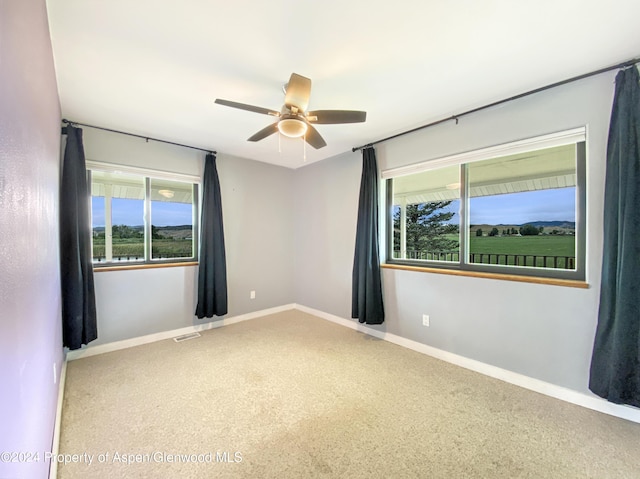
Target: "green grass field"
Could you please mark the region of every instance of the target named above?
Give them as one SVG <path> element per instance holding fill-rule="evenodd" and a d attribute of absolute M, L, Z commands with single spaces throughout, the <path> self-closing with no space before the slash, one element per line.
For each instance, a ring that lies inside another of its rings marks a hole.
<path fill-rule="evenodd" d="M 514 265 L 516 261 L 515 255 L 527 255 L 526 261 L 523 265 L 524 258 L 518 258 L 518 264 L 521 265 L 542 267 L 573 268 L 573 260 L 569 259 L 567 265 L 565 257 L 575 257 L 575 237 L 569 235 L 563 236 L 542 235 L 538 236 L 499 236 L 491 237 L 485 236 L 481 237 L 471 236 L 469 244 L 470 252 L 473 256 L 473 262 L 480 263 L 505 264 Z M 545 261 L 544 256 L 554 256 L 561 257 L 556 260 L 549 258 Z M 486 255 L 479 258 L 479 254 Z"/>
<path fill-rule="evenodd" d="M 153 259 L 173 258 L 187 258 L 192 256 L 192 240 L 166 239 L 154 239 L 152 242 L 152 255 Z M 121 261 L 132 261 L 144 259 L 144 244 L 142 239 L 125 239 L 127 240 L 114 239 L 112 246 L 112 255 L 114 260 Z M 94 240 L 93 251 L 93 255 L 94 261 L 100 262 L 104 262 L 105 252 L 104 240 L 98 241 Z"/>
<path fill-rule="evenodd" d="M 528 254 L 532 255 L 575 256 L 575 236 L 561 236 L 543 235 L 541 236 L 497 236 L 493 237 L 485 236 L 482 237 L 470 236 L 470 253 Z"/>

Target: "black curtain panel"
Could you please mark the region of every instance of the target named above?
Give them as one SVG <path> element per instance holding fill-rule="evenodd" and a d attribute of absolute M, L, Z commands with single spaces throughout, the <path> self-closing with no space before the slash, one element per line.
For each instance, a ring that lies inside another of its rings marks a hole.
<path fill-rule="evenodd" d="M 216 166 L 216 157 L 212 154 L 206 154 L 203 181 L 203 194 L 201 220 L 200 250 L 198 284 L 198 301 L 196 309 L 196 314 L 198 318 L 227 315 L 227 294 L 226 261 L 221 197 L 219 179 Z"/>
<path fill-rule="evenodd" d="M 380 324 L 384 322 L 384 307 L 383 303 L 379 254 L 378 227 L 378 172 L 375 151 L 373 147 L 363 148 L 363 165 L 360 190 L 355 249 L 352 280 L 352 318 L 358 318 L 360 323 L 373 324 Z"/>
<path fill-rule="evenodd" d="M 640 407 L 640 88 L 638 71 L 635 66 L 617 73 L 615 92 L 608 141 L 604 209 L 604 231 L 603 260 L 599 314 L 591 365 L 589 387 L 596 394 L 612 402 Z"/>
<path fill-rule="evenodd" d="M 67 138 L 63 161 L 60 198 L 60 247 L 62 302 L 63 344 L 73 351 L 97 338 L 97 323 L 91 248 L 90 193 L 88 186 L 82 135 L 82 129 L 68 125 L 66 129 Z"/>

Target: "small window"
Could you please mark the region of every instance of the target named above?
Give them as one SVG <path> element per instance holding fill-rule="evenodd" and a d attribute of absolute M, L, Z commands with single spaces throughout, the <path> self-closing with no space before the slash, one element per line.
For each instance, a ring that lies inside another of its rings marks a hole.
<path fill-rule="evenodd" d="M 490 272 L 584 280 L 585 210 L 585 149 L 584 128 L 434 161 L 383 173 L 383 177 L 390 178 L 387 185 L 389 238 L 388 262 Z"/>
<path fill-rule="evenodd" d="M 92 234 L 93 261 L 96 266 L 120 263 L 146 263 L 186 261 L 193 261 L 197 256 L 197 209 L 198 187 L 197 183 L 168 179 L 116 171 L 100 170 L 96 168 L 89 170 L 91 188 Z"/>

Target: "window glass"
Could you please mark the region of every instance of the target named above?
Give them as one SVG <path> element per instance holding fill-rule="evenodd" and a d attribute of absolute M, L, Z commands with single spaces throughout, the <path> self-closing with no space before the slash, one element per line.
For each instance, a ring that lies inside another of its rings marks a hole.
<path fill-rule="evenodd" d="M 151 237 L 152 259 L 182 258 L 194 256 L 193 247 L 193 184 L 165 180 L 151 179 Z"/>
<path fill-rule="evenodd" d="M 460 225 L 460 190 L 459 167 L 454 166 L 437 170 L 395 178 L 393 186 L 393 257 L 401 259 L 459 262 L 460 249 L 459 233 Z"/>
<path fill-rule="evenodd" d="M 104 195 L 100 196 L 96 194 L 92 194 L 91 198 L 92 220 L 93 262 L 101 262 L 105 261 L 105 200 Z M 94 189 L 92 183 L 92 190 Z"/>
<path fill-rule="evenodd" d="M 94 231 L 94 258 L 99 261 L 138 261 L 144 259 L 144 199 L 145 185 L 143 177 L 118 173 L 94 171 L 92 175 L 92 201 L 92 212 Z"/>
<path fill-rule="evenodd" d="M 469 221 L 470 225 L 468 262 L 543 268 L 575 269 L 576 239 L 576 145 L 573 144 L 471 163 L 467 168 L 469 183 Z"/>

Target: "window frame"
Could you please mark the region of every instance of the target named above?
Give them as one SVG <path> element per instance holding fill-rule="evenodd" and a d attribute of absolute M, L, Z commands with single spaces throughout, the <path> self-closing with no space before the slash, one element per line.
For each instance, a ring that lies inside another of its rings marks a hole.
<path fill-rule="evenodd" d="M 199 259 L 199 243 L 201 196 L 201 180 L 198 176 L 144 168 L 86 160 L 87 179 L 89 190 L 89 211 L 92 216 L 91 195 L 92 174 L 94 170 L 107 173 L 133 175 L 138 176 L 143 180 L 145 193 L 143 202 L 144 260 L 98 262 L 92 261 L 93 269 L 113 268 L 118 269 L 124 269 L 128 267 L 136 268 L 148 266 L 158 267 L 174 265 L 182 263 L 189 264 L 197 263 Z M 193 227 L 192 234 L 193 256 L 187 257 L 153 259 L 152 252 L 151 223 L 150 219 L 151 211 L 151 184 L 153 179 L 160 180 L 166 180 L 189 184 L 192 186 L 193 195 L 192 208 L 192 221 Z M 93 259 L 93 234 L 91 234 L 91 253 Z M 105 242 L 107 241 L 105 229 Z"/>
<path fill-rule="evenodd" d="M 586 179 L 587 157 L 586 145 L 587 139 L 586 126 L 485 148 L 383 171 L 381 176 L 385 183 L 385 227 L 384 238 L 386 245 L 384 263 L 389 265 L 425 268 L 473 273 L 484 273 L 519 277 L 546 278 L 565 280 L 586 281 Z M 576 144 L 576 231 L 575 270 L 549 268 L 499 265 L 467 262 L 470 244 L 469 229 L 469 190 L 468 165 L 480 161 L 494 159 L 504 156 L 569 144 Z M 460 167 L 460 220 L 459 235 L 460 247 L 458 262 L 450 262 L 427 260 L 397 259 L 393 257 L 394 237 L 393 214 L 394 201 L 393 178 L 449 167 L 456 165 Z"/>

